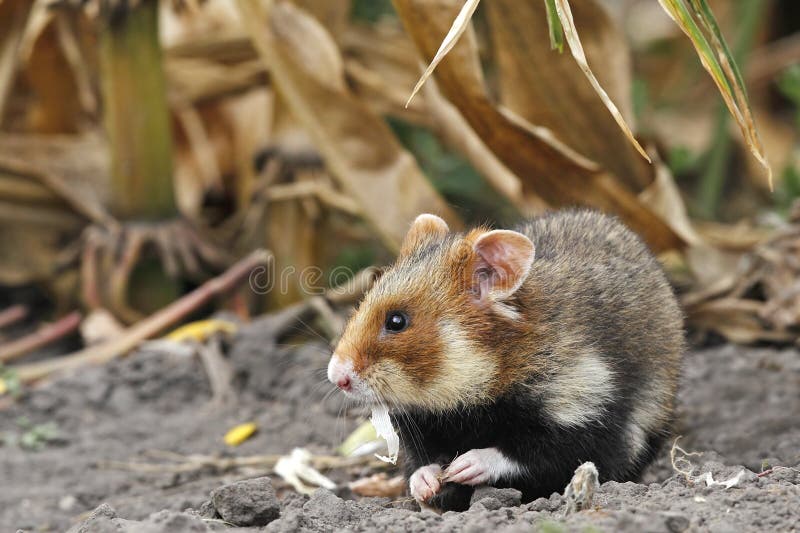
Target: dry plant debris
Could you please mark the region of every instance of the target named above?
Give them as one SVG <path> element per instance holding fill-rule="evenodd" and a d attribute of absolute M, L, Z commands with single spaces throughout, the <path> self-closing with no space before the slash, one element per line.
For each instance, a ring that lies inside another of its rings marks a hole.
<path fill-rule="evenodd" d="M 274 471 L 292 486 L 297 491 L 302 494 L 310 495 L 319 487 L 325 488 L 331 490 L 337 487 L 335 483 L 315 469 L 312 465 L 313 456 L 310 452 L 303 448 L 294 448 L 290 454 L 280 457 L 274 467 Z"/>
<path fill-rule="evenodd" d="M 221 473 L 244 470 L 262 470 L 273 471 L 280 460 L 289 456 L 277 454 L 233 457 L 220 457 L 200 454 L 184 455 L 161 450 L 150 450 L 149 455 L 157 461 L 152 462 L 136 461 L 98 461 L 97 466 L 101 468 L 121 470 L 144 473 L 184 473 L 208 470 Z M 370 457 L 343 458 L 339 456 L 317 455 L 309 455 L 305 464 L 316 470 L 328 470 L 358 466 L 369 466 L 373 468 L 381 468 L 382 463 Z"/>
<path fill-rule="evenodd" d="M 734 342 L 751 343 L 762 341 L 785 343 L 796 342 L 800 331 L 800 256 L 800 225 L 795 217 L 791 224 L 777 231 L 773 235 L 754 245 L 751 250 L 740 254 L 734 268 L 705 287 L 700 287 L 683 295 L 682 300 L 690 325 L 702 331 L 713 331 Z"/>
<path fill-rule="evenodd" d="M 380 472 L 364 478 L 353 481 L 348 484 L 349 489 L 354 493 L 360 496 L 369 497 L 378 497 L 397 498 L 403 495 L 406 490 L 406 482 L 404 476 L 394 476 L 390 478 L 385 472 Z"/>
<path fill-rule="evenodd" d="M 565 489 L 564 496 L 566 502 L 565 514 L 569 514 L 580 511 L 590 509 L 592 506 L 595 494 L 599 488 L 599 475 L 596 466 L 591 462 L 585 462 L 576 469 L 572 479 Z"/>
<path fill-rule="evenodd" d="M 47 377 L 57 372 L 71 370 L 92 364 L 102 364 L 127 353 L 144 340 L 153 336 L 179 321 L 218 295 L 226 293 L 247 279 L 254 269 L 266 265 L 271 259 L 271 255 L 266 250 L 257 250 L 236 263 L 223 274 L 208 281 L 192 292 L 132 326 L 122 335 L 108 341 L 56 359 L 20 366 L 16 369 L 22 382 L 33 382 Z"/>
<path fill-rule="evenodd" d="M 673 445 L 670 450 L 670 460 L 674 471 L 684 477 L 688 484 L 705 483 L 707 487 L 716 486 L 720 486 L 729 489 L 739 484 L 745 474 L 745 470 L 743 469 L 733 476 L 726 480 L 715 480 L 713 476 L 712 472 L 696 475 L 694 473 L 696 466 L 687 458 L 693 456 L 701 456 L 702 454 L 698 452 L 688 452 L 682 448 L 677 444 L 681 437 L 679 436 L 674 440 Z"/>

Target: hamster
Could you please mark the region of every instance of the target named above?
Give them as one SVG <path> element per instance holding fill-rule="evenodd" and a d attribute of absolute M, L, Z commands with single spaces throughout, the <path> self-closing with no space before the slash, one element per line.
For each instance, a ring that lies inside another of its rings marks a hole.
<path fill-rule="evenodd" d="M 578 465 L 590 460 L 596 465 L 602 480 L 632 481 L 652 458 L 669 433 L 684 341 L 682 312 L 662 269 L 640 239 L 615 219 L 586 209 L 550 213 L 511 230 L 474 229 L 466 233 L 451 233 L 445 221 L 431 214 L 420 215 L 408 231 L 395 264 L 382 273 L 348 322 L 328 366 L 328 379 L 351 397 L 369 404 L 385 404 L 400 435 L 410 493 L 416 500 L 446 510 L 466 510 L 475 485 L 519 488 L 526 501 L 563 491 Z"/>

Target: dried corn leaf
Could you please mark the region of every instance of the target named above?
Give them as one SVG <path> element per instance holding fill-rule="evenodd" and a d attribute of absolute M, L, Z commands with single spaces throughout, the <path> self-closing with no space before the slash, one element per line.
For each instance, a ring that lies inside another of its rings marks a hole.
<path fill-rule="evenodd" d="M 565 36 L 575 61 L 595 92 L 626 138 L 646 161 L 650 161 L 649 156 L 639 144 L 618 107 L 597 79 L 589 65 L 567 0 L 555 0 L 555 9 Z M 490 2 L 490 9 L 498 6 L 501 10 L 506 9 L 513 19 L 506 25 L 493 27 L 495 31 L 513 33 L 512 40 L 517 44 L 529 36 L 544 37 L 544 33 L 536 30 L 548 26 L 550 30 L 551 42 L 557 46 L 559 36 L 544 4 L 540 2 L 521 2 L 506 1 L 504 7 L 502 2 Z M 409 103 L 448 52 L 452 50 L 458 40 L 469 27 L 470 19 L 478 4 L 476 0 L 467 0 L 462 7 L 432 60 L 412 92 Z M 550 51 L 547 46 L 525 47 L 521 49 L 514 47 L 511 52 L 521 59 L 530 53 L 537 54 Z M 624 55 L 627 50 L 625 46 L 619 46 L 613 50 L 607 50 L 605 55 Z M 532 10 L 537 12 L 537 21 L 532 21 L 519 15 Z M 606 27 L 610 27 L 607 16 L 603 13 L 599 19 L 601 23 L 605 17 Z M 498 45 L 497 49 L 502 52 L 508 49 L 503 45 Z M 594 4 L 594 0 L 585 0 L 582 4 Z M 510 30 L 508 26 L 517 26 L 518 30 Z M 561 117 L 563 122 L 569 122 L 565 117 Z M 628 99 L 629 95 L 625 93 L 624 98 Z M 597 6 L 592 6 L 598 9 L 603 10 Z M 575 106 L 574 99 L 571 104 Z"/>
<path fill-rule="evenodd" d="M 343 33 L 345 32 L 349 22 L 351 7 L 351 0 L 293 0 L 297 5 L 307 12 L 315 17 L 331 34 L 338 42 Z"/>
<path fill-rule="evenodd" d="M 346 67 L 349 77 L 355 84 L 354 90 L 378 113 L 392 115 L 407 121 L 424 126 L 435 132 L 450 148 L 462 154 L 496 191 L 509 199 L 512 204 L 519 205 L 522 199 L 521 184 L 518 178 L 500 162 L 466 122 L 459 112 L 441 93 L 433 80 L 428 80 L 421 94 L 417 95 L 410 107 L 404 107 L 406 87 L 417 78 L 420 62 L 417 51 L 407 35 L 397 28 L 379 24 L 377 27 L 354 26 L 349 29 L 344 38 L 344 49 L 349 58 Z"/>
<path fill-rule="evenodd" d="M 17 70 L 17 56 L 27 22 L 34 2 L 30 0 L 5 0 L 0 2 L 0 124 L 2 120 L 6 102 L 11 91 Z"/>
<path fill-rule="evenodd" d="M 571 53 L 593 87 L 625 135 L 641 155 L 649 162 L 650 158 L 634 136 L 631 130 L 617 107 L 603 88 L 590 68 L 576 28 L 568 0 L 556 0 L 556 7 Z"/>
<path fill-rule="evenodd" d="M 424 94 L 418 95 L 408 108 L 405 105 L 408 95 L 407 89 L 418 80 L 420 58 L 414 45 L 403 31 L 395 25 L 383 24 L 370 25 L 351 24 L 342 38 L 342 49 L 346 58 L 345 67 L 355 93 L 378 114 L 393 116 L 409 122 L 427 127 L 435 127 L 435 121 L 429 115 Z"/>
<path fill-rule="evenodd" d="M 276 2 L 271 8 L 267 20 L 259 2 L 252 0 L 238 0 L 243 21 L 270 73 L 271 78 L 292 112 L 311 136 L 327 167 L 346 192 L 358 201 L 366 218 L 389 247 L 397 250 L 408 225 L 419 212 L 436 212 L 457 228 L 461 226 L 459 219 L 424 177 L 413 157 L 400 146 L 386 124 L 353 95 L 345 83 L 341 56 L 330 36 L 316 20 L 295 6 L 286 2 Z M 386 198 L 387 202 L 375 202 L 375 198 Z"/>
<path fill-rule="evenodd" d="M 8 134 L 0 136 L 0 224 L 4 228 L 0 235 L 0 284 L 19 285 L 36 282 L 48 284 L 50 288 L 56 289 L 59 256 L 65 244 L 74 241 L 89 221 L 111 225 L 113 221 L 102 206 L 103 182 L 107 168 L 104 145 L 93 137 L 71 138 Z"/>
<path fill-rule="evenodd" d="M 437 69 L 437 82 L 442 92 L 459 110 L 470 125 L 486 144 L 505 165 L 522 180 L 523 192 L 532 192 L 553 206 L 566 205 L 586 205 L 617 214 L 631 227 L 641 234 L 651 247 L 657 251 L 682 247 L 682 241 L 663 221 L 638 201 L 631 191 L 608 174 L 599 172 L 562 144 L 554 141 L 552 135 L 542 134 L 547 129 L 526 127 L 524 120 L 507 110 L 503 111 L 495 105 L 487 93 L 479 64 L 474 33 L 468 28 Z M 458 0 L 394 0 L 394 4 L 406 28 L 424 57 L 432 57 L 461 6 Z"/>
<path fill-rule="evenodd" d="M 716 283 L 710 282 L 682 297 L 689 322 L 697 329 L 714 331 L 734 342 L 749 343 L 760 341 L 781 342 L 796 342 L 800 333 L 800 251 L 800 226 L 795 222 L 740 257 L 731 270 L 731 278 L 719 276 Z"/>
<path fill-rule="evenodd" d="M 440 62 L 455 45 L 460 37 L 469 26 L 471 18 L 478 5 L 481 0 L 466 0 L 464 4 L 453 22 L 451 27 L 433 58 L 412 91 L 406 103 L 407 107 Z"/>
<path fill-rule="evenodd" d="M 668 167 L 657 158 L 654 163 L 655 173 L 655 178 L 651 184 L 639 194 L 639 200 L 664 220 L 669 222 L 670 227 L 689 245 L 698 245 L 702 243 L 702 239 L 695 229 L 689 217 L 679 189 Z"/>
<path fill-rule="evenodd" d="M 726 44 L 713 15 L 705 0 L 659 0 L 660 4 L 692 42 L 700 58 L 703 67 L 708 71 L 718 88 L 729 110 L 737 122 L 747 145 L 751 153 L 766 171 L 769 185 L 772 190 L 772 171 L 765 154 L 764 149 L 758 134 L 748 100 L 744 82 L 732 55 Z"/>
<path fill-rule="evenodd" d="M 551 52 L 545 31 L 533 31 L 547 24 L 547 14 L 542 2 L 517 2 L 513 0 L 493 0 L 485 4 L 499 84 L 500 102 L 531 123 L 550 129 L 558 139 L 582 155 L 596 162 L 637 193 L 652 181 L 652 169 L 633 147 L 585 76 L 578 64 L 570 55 Z M 615 103 L 622 117 L 630 124 L 633 118 L 631 99 L 631 67 L 627 41 L 604 7 L 596 0 L 584 0 L 573 5 L 574 24 L 579 28 L 584 54 L 606 92 Z"/>

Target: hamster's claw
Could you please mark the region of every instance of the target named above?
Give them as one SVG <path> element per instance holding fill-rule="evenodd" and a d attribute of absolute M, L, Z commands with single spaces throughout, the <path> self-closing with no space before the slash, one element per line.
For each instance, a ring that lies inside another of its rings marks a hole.
<path fill-rule="evenodd" d="M 441 487 L 440 475 L 442 471 L 441 466 L 437 464 L 431 464 L 419 468 L 411 475 L 409 482 L 409 486 L 411 495 L 417 502 L 427 502 L 440 491 Z"/>

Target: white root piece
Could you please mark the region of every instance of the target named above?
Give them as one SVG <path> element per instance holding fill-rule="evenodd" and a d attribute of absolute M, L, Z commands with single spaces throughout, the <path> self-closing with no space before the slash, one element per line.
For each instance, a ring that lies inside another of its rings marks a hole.
<path fill-rule="evenodd" d="M 388 456 L 383 456 L 376 454 L 376 457 L 382 461 L 387 462 L 392 464 L 396 464 L 399 451 L 399 437 L 392 425 L 390 420 L 388 407 L 381 405 L 373 408 L 371 417 L 371 421 L 379 437 L 383 438 L 387 442 L 388 450 Z"/>

